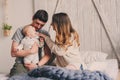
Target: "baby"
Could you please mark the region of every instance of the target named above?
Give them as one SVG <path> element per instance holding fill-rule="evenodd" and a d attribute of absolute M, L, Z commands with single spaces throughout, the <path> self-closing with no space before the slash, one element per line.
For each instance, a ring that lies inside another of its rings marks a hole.
<path fill-rule="evenodd" d="M 39 37 L 37 36 L 37 32 L 36 32 L 34 27 L 30 26 L 26 26 L 23 28 L 23 32 L 25 36 L 18 47 L 16 48 L 19 50 L 23 49 L 24 50 L 28 50 L 32 47 L 35 42 L 38 44 L 38 47 L 43 47 L 44 46 L 44 42 L 43 38 L 41 38 L 38 40 Z M 36 63 L 35 64 L 39 62 L 39 60 L 38 53 L 33 53 L 25 57 L 24 58 L 24 64 L 32 63 Z M 39 42 L 39 40 L 40 40 L 40 41 Z"/>

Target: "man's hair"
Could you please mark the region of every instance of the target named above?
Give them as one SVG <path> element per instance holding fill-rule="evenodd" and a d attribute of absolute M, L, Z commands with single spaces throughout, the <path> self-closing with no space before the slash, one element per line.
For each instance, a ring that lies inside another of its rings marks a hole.
<path fill-rule="evenodd" d="M 35 19 L 39 19 L 40 21 L 47 22 L 48 20 L 48 13 L 44 10 L 38 10 L 33 16 L 33 21 Z"/>

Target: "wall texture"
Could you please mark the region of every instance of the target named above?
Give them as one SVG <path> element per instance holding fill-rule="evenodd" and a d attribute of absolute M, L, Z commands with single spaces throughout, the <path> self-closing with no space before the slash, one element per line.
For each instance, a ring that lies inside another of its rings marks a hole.
<path fill-rule="evenodd" d="M 8 18 L 7 22 L 11 25 L 13 26 L 12 32 L 11 36 L 7 37 L 3 36 L 2 24 L 5 22 L 4 16 L 5 18 L 5 5 L 4 7 L 5 0 L 0 0 L 0 73 L 9 73 L 10 68 L 11 68 L 14 63 L 14 59 L 16 58 L 12 58 L 10 54 L 11 42 L 12 42 L 11 38 L 16 29 L 21 26 L 28 24 L 32 23 L 31 22 L 32 17 L 33 13 L 33 5 L 32 1 L 34 0 L 8 0 L 7 12 L 8 14 L 7 13 Z"/>

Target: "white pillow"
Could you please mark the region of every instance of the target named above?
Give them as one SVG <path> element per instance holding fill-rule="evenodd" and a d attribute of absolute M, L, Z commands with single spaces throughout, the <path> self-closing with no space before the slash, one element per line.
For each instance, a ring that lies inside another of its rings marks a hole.
<path fill-rule="evenodd" d="M 105 69 L 107 69 L 107 63 L 104 61 L 100 61 L 98 62 L 94 62 L 89 65 L 88 70 L 95 71 L 100 71 L 105 72 Z"/>
<path fill-rule="evenodd" d="M 102 52 L 94 51 L 80 51 L 80 55 L 82 59 L 84 64 L 83 63 L 83 67 L 86 69 L 91 63 L 98 61 L 96 62 L 101 61 L 107 60 L 106 59 L 108 55 L 108 54 Z"/>
<path fill-rule="evenodd" d="M 0 80 L 8 80 L 9 76 L 8 78 L 8 74 L 4 74 L 0 73 Z"/>
<path fill-rule="evenodd" d="M 80 55 L 83 60 L 83 62 L 87 65 L 88 63 L 88 65 L 94 62 L 98 61 L 102 61 L 106 60 L 106 59 L 108 55 L 108 54 L 102 52 L 94 51 L 80 51 Z"/>

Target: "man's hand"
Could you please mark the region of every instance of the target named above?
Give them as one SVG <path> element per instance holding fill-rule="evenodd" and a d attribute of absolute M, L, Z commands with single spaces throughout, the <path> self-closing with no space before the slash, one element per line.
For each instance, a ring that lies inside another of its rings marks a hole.
<path fill-rule="evenodd" d="M 32 70 L 38 67 L 36 66 L 38 65 L 31 63 L 26 63 L 25 66 L 28 70 Z"/>
<path fill-rule="evenodd" d="M 17 50 L 17 47 L 20 45 L 16 42 L 14 41 L 12 42 L 11 51 L 11 56 L 14 57 L 24 57 L 30 54 L 35 53 L 35 55 L 38 51 L 38 46 L 36 42 L 34 44 L 31 49 L 27 50 Z"/>
<path fill-rule="evenodd" d="M 19 44 L 17 42 L 13 41 L 12 40 L 11 51 L 11 56 L 14 57 L 16 56 L 17 52 L 17 48 Z"/>

